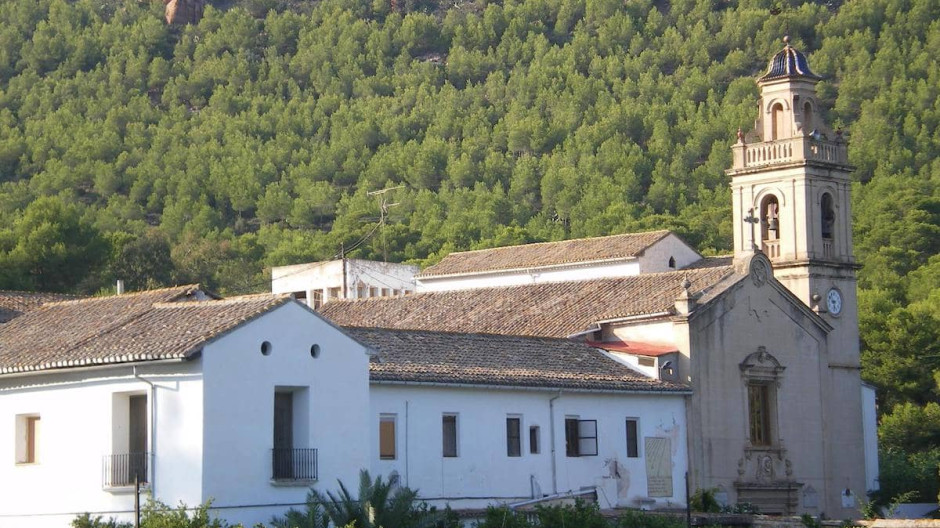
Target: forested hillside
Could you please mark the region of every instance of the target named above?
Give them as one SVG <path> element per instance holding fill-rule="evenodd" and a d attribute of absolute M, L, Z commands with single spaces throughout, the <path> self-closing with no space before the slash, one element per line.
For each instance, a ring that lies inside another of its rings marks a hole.
<path fill-rule="evenodd" d="M 857 183 L 854 191 L 855 241 L 859 261 L 865 377 L 883 389 L 885 468 L 920 487 L 923 501 L 937 493 L 937 465 L 940 460 L 940 147 L 940 0 L 855 0 L 842 4 L 756 0 L 548 0 L 415 2 L 410 0 L 249 0 L 215 4 L 196 26 L 173 27 L 163 24 L 162 3 L 112 0 L 0 0 L 0 288 L 95 293 L 122 277 L 134 289 L 197 280 L 222 293 L 265 291 L 269 266 L 347 256 L 428 263 L 454 250 L 670 227 L 707 253 L 727 252 L 731 245 L 730 195 L 725 174 L 735 131 L 752 128 L 758 91 L 754 82 L 787 33 L 825 81 L 818 86 L 831 124 L 846 130 Z"/>

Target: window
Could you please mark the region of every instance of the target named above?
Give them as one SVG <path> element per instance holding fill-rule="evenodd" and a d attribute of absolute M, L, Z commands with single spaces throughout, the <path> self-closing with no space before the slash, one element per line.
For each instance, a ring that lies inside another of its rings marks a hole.
<path fill-rule="evenodd" d="M 377 287 L 370 287 L 369 290 L 369 296 L 372 297 L 377 297 L 378 295 L 378 291 L 379 291 Z"/>
<path fill-rule="evenodd" d="M 337 299 L 340 297 L 341 289 L 340 287 L 332 287 L 328 289 L 328 298 L 331 299 Z"/>
<path fill-rule="evenodd" d="M 444 414 L 442 418 L 442 426 L 443 448 L 442 453 L 443 457 L 458 457 L 457 440 L 457 415 L 453 414 Z"/>
<path fill-rule="evenodd" d="M 368 288 L 364 286 L 358 286 L 357 291 L 357 298 L 366 298 L 368 290 Z"/>
<path fill-rule="evenodd" d="M 627 458 L 638 458 L 638 420 L 634 418 L 626 418 L 626 436 Z"/>
<path fill-rule="evenodd" d="M 643 356 L 638 356 L 638 365 L 642 366 L 651 367 L 655 365 L 655 359 L 651 357 Z"/>
<path fill-rule="evenodd" d="M 531 454 L 536 454 L 540 453 L 540 430 L 539 426 L 532 425 L 529 429 L 529 450 Z"/>
<path fill-rule="evenodd" d="M 521 457 L 521 418 L 517 417 L 507 417 L 506 422 L 507 446 L 507 456 L 512 457 Z"/>
<path fill-rule="evenodd" d="M 396 460 L 396 414 L 381 414 L 379 422 L 379 456 L 381 460 Z"/>
<path fill-rule="evenodd" d="M 319 309 L 322 305 L 323 301 L 322 299 L 323 295 L 321 290 L 313 291 L 313 300 L 312 304 L 307 304 L 314 309 Z"/>
<path fill-rule="evenodd" d="M 758 446 L 766 446 L 771 445 L 770 394 L 770 385 L 763 383 L 750 383 L 747 388 L 748 398 L 749 433 L 751 445 Z"/>
<path fill-rule="evenodd" d="M 16 434 L 16 464 L 33 464 L 38 463 L 38 443 L 40 431 L 40 416 L 35 414 L 30 415 L 17 415 L 15 424 Z"/>
<path fill-rule="evenodd" d="M 823 193 L 821 200 L 821 236 L 826 239 L 832 239 L 835 217 L 833 202 L 832 196 L 828 193 Z"/>
<path fill-rule="evenodd" d="M 383 288 L 382 287 L 381 292 L 382 297 L 387 297 L 391 296 L 391 291 L 393 291 L 389 288 Z"/>
<path fill-rule="evenodd" d="M 773 447 L 778 441 L 776 407 L 777 391 L 783 387 L 785 367 L 761 345 L 756 351 L 748 355 L 739 366 L 741 370 L 744 383 L 744 392 L 747 429 L 746 433 L 750 446 L 761 448 Z"/>
<path fill-rule="evenodd" d="M 566 456 L 570 457 L 591 456 L 596 456 L 598 452 L 597 433 L 597 427 L 596 420 L 582 420 L 575 417 L 570 417 L 565 419 L 566 452 Z"/>
<path fill-rule="evenodd" d="M 671 269 L 675 269 L 676 267 L 676 262 L 674 257 L 670 256 L 669 260 L 668 261 L 668 267 Z"/>

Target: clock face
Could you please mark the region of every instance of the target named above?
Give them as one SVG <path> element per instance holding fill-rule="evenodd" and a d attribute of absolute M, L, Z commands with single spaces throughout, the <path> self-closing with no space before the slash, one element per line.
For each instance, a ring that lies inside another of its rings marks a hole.
<path fill-rule="evenodd" d="M 827 299 L 827 307 L 829 312 L 833 315 L 839 315 L 842 309 L 842 297 L 840 292 L 837 289 L 833 288 L 828 291 L 826 301 Z"/>

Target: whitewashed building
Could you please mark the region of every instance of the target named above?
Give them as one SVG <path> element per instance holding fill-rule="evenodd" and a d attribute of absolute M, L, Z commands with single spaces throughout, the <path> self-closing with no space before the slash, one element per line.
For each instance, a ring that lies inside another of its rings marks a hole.
<path fill-rule="evenodd" d="M 690 393 L 687 387 L 644 376 L 601 351 L 583 343 L 565 339 L 365 328 L 349 328 L 347 332 L 376 351 L 371 366 L 370 412 L 371 466 L 373 474 L 396 475 L 401 483 L 418 490 L 423 501 L 455 508 L 477 508 L 496 503 L 510 503 L 589 491 L 601 507 L 674 507 L 685 503 L 686 441 L 686 400 Z"/>
<path fill-rule="evenodd" d="M 529 284 L 630 276 L 681 269 L 699 260 L 703 257 L 672 232 L 662 230 L 653 232 L 622 234 L 603 237 L 531 244 L 517 246 L 451 253 L 440 262 L 424 270 L 416 276 L 417 291 L 442 291 L 477 288 L 504 287 Z"/>
<path fill-rule="evenodd" d="M 415 291 L 415 282 L 414 277 L 419 268 L 412 265 L 344 258 L 336 260 L 276 267 L 272 268 L 272 293 L 277 294 L 290 294 L 314 309 L 331 300 L 402 296 Z"/>
<path fill-rule="evenodd" d="M 337 479 L 353 481 L 368 463 L 368 349 L 301 304 L 285 296 L 262 296 L 210 301 L 194 286 L 124 295 L 45 304 L 0 326 L 0 420 L 9 434 L 0 435 L 0 482 L 4 483 L 4 497 L 0 504 L 0 527 L 63 527 L 82 512 L 129 519 L 133 510 L 135 476 L 149 495 L 171 506 L 182 501 L 194 507 L 212 498 L 216 514 L 249 527 L 304 501 L 309 487 L 325 483 L 332 490 Z"/>

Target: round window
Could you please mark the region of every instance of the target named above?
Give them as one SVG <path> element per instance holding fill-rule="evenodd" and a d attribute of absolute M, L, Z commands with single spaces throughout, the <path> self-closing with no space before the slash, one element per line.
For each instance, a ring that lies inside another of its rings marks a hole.
<path fill-rule="evenodd" d="M 316 358 L 318 358 L 320 354 L 320 346 L 317 344 L 313 344 L 310 349 L 310 353 L 311 357 Z"/>
<path fill-rule="evenodd" d="M 272 347 L 271 343 L 267 341 L 265 341 L 261 344 L 261 348 L 260 348 L 262 355 L 266 356 L 270 355 Z"/>

